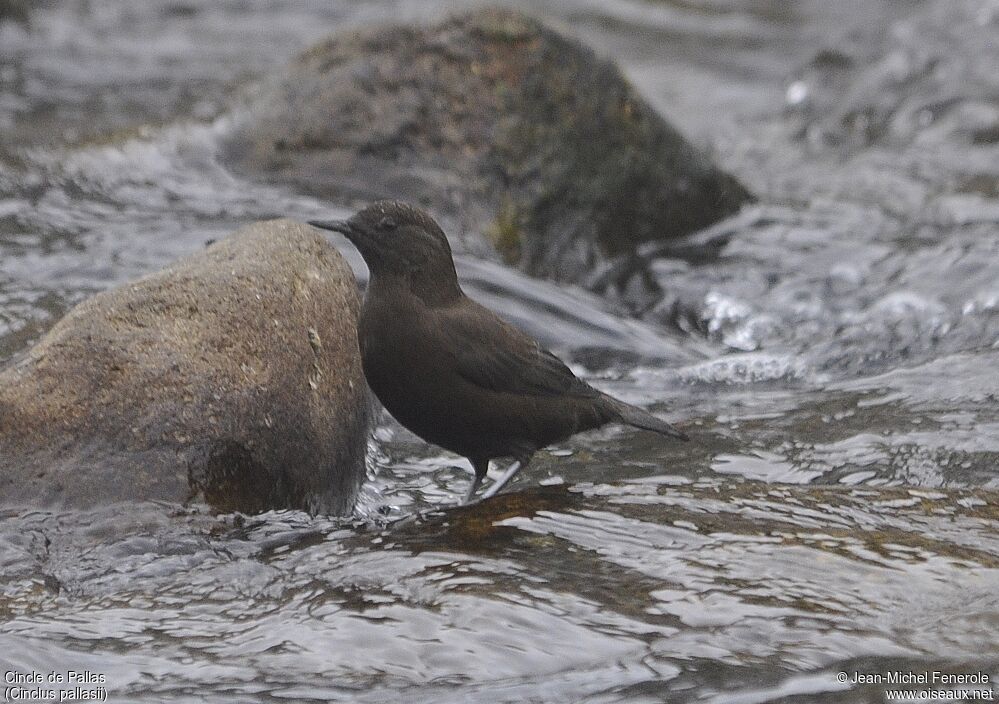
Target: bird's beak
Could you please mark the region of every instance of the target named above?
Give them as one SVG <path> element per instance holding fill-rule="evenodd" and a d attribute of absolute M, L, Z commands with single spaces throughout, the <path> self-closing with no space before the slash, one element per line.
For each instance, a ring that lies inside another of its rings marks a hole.
<path fill-rule="evenodd" d="M 351 240 L 355 230 L 349 220 L 327 220 L 323 221 L 315 220 L 310 220 L 309 224 L 315 227 L 341 233 Z"/>

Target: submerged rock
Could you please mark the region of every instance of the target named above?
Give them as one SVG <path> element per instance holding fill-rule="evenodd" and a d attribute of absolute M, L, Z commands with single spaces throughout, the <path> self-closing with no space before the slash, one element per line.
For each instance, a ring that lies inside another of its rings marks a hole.
<path fill-rule="evenodd" d="M 815 142 L 844 146 L 857 152 L 874 145 L 899 149 L 913 144 L 920 154 L 938 148 L 951 153 L 957 172 L 986 168 L 992 184 L 996 183 L 995 146 L 999 141 L 999 108 L 994 97 L 999 89 L 999 44 L 996 40 L 999 6 L 974 0 L 950 0 L 913 4 L 912 11 L 881 29 L 879 42 L 866 45 L 841 37 L 819 51 L 788 89 L 788 105 L 803 116 L 802 132 Z M 920 161 L 919 179 L 935 179 L 927 166 Z M 953 180 L 953 173 L 947 170 L 945 178 Z M 946 181 L 948 191 L 954 188 L 952 181 Z M 995 197 L 994 187 L 984 194 Z"/>
<path fill-rule="evenodd" d="M 339 253 L 312 229 L 286 219 L 254 224 L 164 270 L 95 297 L 75 307 L 16 364 L 0 373 L 0 502 L 7 505 L 90 506 L 125 500 L 204 501 L 219 509 L 250 512 L 286 507 L 334 513 L 350 510 L 362 480 L 370 410 L 355 338 L 359 302 L 353 275 Z"/>
<path fill-rule="evenodd" d="M 9 20 L 23 23 L 27 23 L 30 6 L 28 0 L 0 0 L 0 23 L 6 20 Z"/>
<path fill-rule="evenodd" d="M 291 183 L 312 193 L 341 202 L 388 197 L 421 203 L 460 229 L 480 236 L 464 245 L 480 253 L 491 252 L 533 274 L 578 282 L 604 258 L 630 253 L 638 243 L 683 236 L 737 211 L 751 196 L 735 179 L 717 169 L 640 97 L 611 62 L 599 59 L 592 51 L 519 14 L 492 10 L 455 18 L 430 28 L 392 27 L 334 36 L 301 55 L 286 71 L 258 87 L 241 108 L 224 150 L 227 161 L 243 173 Z"/>

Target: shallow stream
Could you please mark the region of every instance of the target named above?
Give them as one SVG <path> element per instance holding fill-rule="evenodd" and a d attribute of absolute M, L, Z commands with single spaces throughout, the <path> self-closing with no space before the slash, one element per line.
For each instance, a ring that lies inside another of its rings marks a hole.
<path fill-rule="evenodd" d="M 544 451 L 512 491 L 474 510 L 457 510 L 386 529 L 385 521 L 455 501 L 470 478 L 463 460 L 433 449 L 384 417 L 370 445 L 371 476 L 353 517 L 333 520 L 286 511 L 242 518 L 154 505 L 67 514 L 0 515 L 0 670 L 6 673 L 89 671 L 103 676 L 109 701 L 482 701 L 649 702 L 884 701 L 888 688 L 856 676 L 939 672 L 999 677 L 999 25 L 996 0 L 673 0 L 546 1 L 524 5 L 616 61 L 656 109 L 759 196 L 759 202 L 703 236 L 718 241 L 717 255 L 686 259 L 650 248 L 645 253 L 663 297 L 609 287 L 602 297 L 528 278 L 499 264 L 463 258 L 458 266 L 471 294 L 534 333 L 603 390 L 662 412 L 689 431 L 693 441 L 680 446 L 631 429 L 609 427 Z M 348 210 L 282 188 L 241 180 L 216 161 L 226 104 L 242 82 L 263 76 L 331 32 L 377 21 L 427 21 L 449 8 L 483 3 L 66 0 L 33 4 L 25 18 L 0 20 L 0 365 L 17 356 L 80 299 L 161 267 L 255 219 L 343 216 Z"/>

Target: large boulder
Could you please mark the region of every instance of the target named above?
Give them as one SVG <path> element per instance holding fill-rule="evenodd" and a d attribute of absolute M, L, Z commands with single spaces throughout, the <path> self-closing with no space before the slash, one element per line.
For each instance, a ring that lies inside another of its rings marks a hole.
<path fill-rule="evenodd" d="M 714 167 L 636 93 L 613 64 L 532 19 L 511 12 L 490 10 L 454 18 L 432 27 L 394 26 L 334 36 L 305 52 L 282 73 L 256 87 L 233 114 L 233 127 L 223 151 L 227 162 L 242 173 L 290 183 L 316 195 L 343 203 L 386 197 L 420 202 L 472 238 L 456 244 L 481 254 L 490 251 L 530 273 L 565 281 L 579 281 L 606 257 L 630 253 L 638 243 L 684 236 L 736 211 L 751 197 L 735 179 Z"/>
<path fill-rule="evenodd" d="M 350 510 L 363 477 L 370 408 L 355 338 L 359 303 L 354 276 L 338 252 L 313 229 L 286 219 L 254 224 L 164 270 L 95 297 L 75 307 L 17 363 L 0 373 L 0 503 L 11 505 L 86 507 L 124 500 L 205 501 L 218 509 L 250 512 L 286 507 L 337 514 Z"/>

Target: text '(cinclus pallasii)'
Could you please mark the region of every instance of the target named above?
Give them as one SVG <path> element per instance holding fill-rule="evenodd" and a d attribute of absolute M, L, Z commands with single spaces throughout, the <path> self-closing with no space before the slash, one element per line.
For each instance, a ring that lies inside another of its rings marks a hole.
<path fill-rule="evenodd" d="M 313 226 L 342 233 L 358 248 L 371 273 L 357 329 L 363 369 L 370 388 L 395 419 L 422 439 L 469 458 L 476 475 L 464 501 L 471 502 L 492 458 L 513 458 L 515 462 L 504 476 L 482 494 L 484 499 L 494 495 L 528 464 L 536 450 L 580 432 L 615 421 L 685 440 L 686 434 L 649 413 L 604 394 L 576 377 L 561 361 L 528 336 L 465 296 L 459 285 L 448 240 L 438 224 L 423 210 L 388 200 L 372 204 L 346 221 L 311 221 Z"/>

